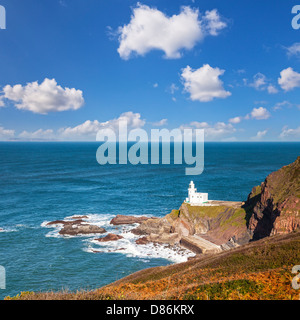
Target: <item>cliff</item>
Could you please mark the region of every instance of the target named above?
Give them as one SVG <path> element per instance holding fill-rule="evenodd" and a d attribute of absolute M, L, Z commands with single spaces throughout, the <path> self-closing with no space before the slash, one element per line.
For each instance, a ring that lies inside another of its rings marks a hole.
<path fill-rule="evenodd" d="M 216 252 L 249 242 L 250 238 L 250 234 L 247 229 L 246 210 L 242 207 L 242 203 L 226 202 L 222 202 L 221 205 L 213 203 L 208 206 L 192 206 L 184 202 L 178 210 L 173 210 L 171 213 L 160 219 L 150 219 L 142 223 L 135 229 L 132 232 L 145 238 L 148 242 L 169 243 L 170 245 L 179 244 L 197 253 L 209 253 Z"/>
<path fill-rule="evenodd" d="M 253 188 L 246 202 L 210 201 L 209 204 L 201 206 L 192 206 L 184 202 L 178 210 L 173 210 L 171 213 L 160 219 L 150 219 L 142 222 L 140 226 L 132 231 L 136 234 L 143 235 L 143 244 L 147 241 L 163 243 L 168 243 L 172 245 L 177 243 L 197 253 L 210 253 L 230 249 L 239 245 L 245 244 L 252 240 L 257 240 L 272 235 L 289 233 L 300 228 L 300 157 L 293 163 L 284 167 L 277 171 L 270 174 L 261 185 Z"/>
<path fill-rule="evenodd" d="M 248 197 L 246 204 L 253 208 L 253 212 L 249 221 L 248 228 L 250 232 L 253 236 L 253 240 L 261 239 L 267 236 L 278 234 L 285 234 L 297 230 L 300 226 L 300 157 L 293 163 L 284 167 L 277 171 L 270 174 L 260 186 L 254 188 Z"/>

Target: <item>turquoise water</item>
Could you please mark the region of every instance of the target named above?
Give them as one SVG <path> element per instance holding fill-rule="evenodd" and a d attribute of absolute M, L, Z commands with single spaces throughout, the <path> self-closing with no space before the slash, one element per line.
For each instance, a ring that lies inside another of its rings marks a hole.
<path fill-rule="evenodd" d="M 261 183 L 268 174 L 294 161 L 300 154 L 300 143 L 205 143 L 205 169 L 201 176 L 185 176 L 184 165 L 148 165 L 138 166 L 128 165 L 100 166 L 96 160 L 97 143 L 10 143 L 2 142 L 0 146 L 0 226 L 4 231 L 0 232 L 0 264 L 6 268 L 6 290 L 0 290 L 0 298 L 10 295 L 15 295 L 21 291 L 93 289 L 116 280 L 140 269 L 183 261 L 187 258 L 188 252 L 174 252 L 165 247 L 137 246 L 134 242 L 135 238 L 128 232 L 129 227 L 114 229 L 108 223 L 116 214 L 162 216 L 179 207 L 186 197 L 189 181 L 193 179 L 199 191 L 209 193 L 209 199 L 220 200 L 245 200 L 252 187 Z M 123 235 L 125 238 L 115 243 L 97 244 L 92 240 L 96 237 L 59 237 L 57 228 L 45 228 L 46 222 L 73 216 L 74 215 L 88 215 L 91 222 L 104 227 L 109 231 Z"/>

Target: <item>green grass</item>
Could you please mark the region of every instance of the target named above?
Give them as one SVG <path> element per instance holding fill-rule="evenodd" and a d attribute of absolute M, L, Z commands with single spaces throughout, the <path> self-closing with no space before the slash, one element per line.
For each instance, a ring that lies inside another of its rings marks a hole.
<path fill-rule="evenodd" d="M 191 219 L 200 218 L 215 218 L 220 214 L 226 211 L 227 208 L 228 210 L 228 207 L 224 206 L 192 206 L 188 204 L 187 203 L 188 213 L 189 211 L 189 216 Z"/>
<path fill-rule="evenodd" d="M 246 225 L 246 210 L 242 208 L 238 209 L 235 209 L 234 214 L 233 212 L 232 216 L 227 219 L 222 220 L 220 224 L 221 228 L 224 229 L 227 227 L 232 226 L 238 227 Z"/>

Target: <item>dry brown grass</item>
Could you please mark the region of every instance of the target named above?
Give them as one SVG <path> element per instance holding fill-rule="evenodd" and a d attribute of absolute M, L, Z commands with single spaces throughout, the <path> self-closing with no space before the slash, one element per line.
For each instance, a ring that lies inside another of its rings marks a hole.
<path fill-rule="evenodd" d="M 200 258 L 179 264 L 142 270 L 102 288 L 93 291 L 30 293 L 22 293 L 13 299 L 32 300 L 140 300 L 148 299 L 155 300 L 174 299 L 178 300 L 185 299 L 222 299 L 253 299 L 274 300 L 299 299 L 299 292 L 291 288 L 291 281 L 294 276 L 291 272 L 292 267 L 300 263 L 300 232 L 287 235 L 271 237 L 228 251 L 212 255 L 204 255 Z"/>

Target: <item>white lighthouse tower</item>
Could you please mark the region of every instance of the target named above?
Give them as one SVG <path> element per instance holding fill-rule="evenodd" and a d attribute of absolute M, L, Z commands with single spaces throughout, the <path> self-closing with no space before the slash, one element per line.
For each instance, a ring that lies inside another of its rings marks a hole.
<path fill-rule="evenodd" d="M 188 192 L 188 197 L 185 202 L 190 204 L 191 205 L 201 205 L 208 202 L 208 193 L 197 193 L 197 189 L 196 189 L 193 181 L 191 181 L 189 185 Z"/>

